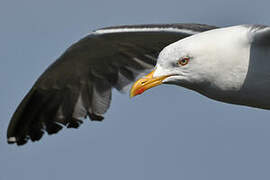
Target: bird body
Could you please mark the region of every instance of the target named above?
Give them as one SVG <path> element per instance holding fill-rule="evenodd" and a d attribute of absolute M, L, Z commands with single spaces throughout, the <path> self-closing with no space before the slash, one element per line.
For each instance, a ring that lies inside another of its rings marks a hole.
<path fill-rule="evenodd" d="M 165 83 L 181 86 L 198 92 L 212 99 L 224 102 L 266 109 L 270 109 L 270 56 L 270 28 L 266 26 L 252 25 L 242 25 L 223 28 L 218 28 L 213 26 L 196 24 L 171 24 L 169 25 L 145 25 L 110 27 L 94 31 L 67 49 L 40 77 L 18 107 L 11 120 L 7 133 L 8 143 L 25 144 L 28 140 L 37 141 L 42 137 L 45 131 L 49 134 L 56 133 L 65 126 L 69 128 L 77 128 L 82 123 L 82 119 L 88 117 L 92 120 L 101 121 L 110 104 L 112 87 L 122 91 L 139 76 L 143 73 L 151 71 L 151 73 L 141 78 L 135 82 L 130 91 L 131 98 L 151 88 Z"/>

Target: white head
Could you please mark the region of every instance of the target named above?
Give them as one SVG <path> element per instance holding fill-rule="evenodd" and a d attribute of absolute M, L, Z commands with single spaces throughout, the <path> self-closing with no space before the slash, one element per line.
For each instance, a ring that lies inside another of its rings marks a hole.
<path fill-rule="evenodd" d="M 153 86 L 152 79 L 155 82 L 154 86 L 164 83 L 175 84 L 198 91 L 203 91 L 207 88 L 226 89 L 234 89 L 240 87 L 245 75 L 238 72 L 240 71 L 246 74 L 247 69 L 243 69 L 243 64 L 247 63 L 245 59 L 247 59 L 249 49 L 249 45 L 246 28 L 239 26 L 235 26 L 235 27 L 216 29 L 194 35 L 181 40 L 167 46 L 160 52 L 155 70 L 149 75 L 143 78 L 143 82 L 147 79 L 152 78 L 150 87 L 145 87 L 135 94 L 136 95 Z M 136 81 L 134 86 L 139 85 Z M 237 73 L 237 77 L 233 76 Z"/>

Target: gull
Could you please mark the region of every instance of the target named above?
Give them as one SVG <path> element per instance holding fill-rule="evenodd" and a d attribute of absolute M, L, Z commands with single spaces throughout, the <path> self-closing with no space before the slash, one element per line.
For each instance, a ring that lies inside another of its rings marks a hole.
<path fill-rule="evenodd" d="M 38 79 L 32 88 L 24 98 L 11 118 L 7 133 L 8 143 L 25 144 L 28 140 L 37 141 L 43 136 L 44 132 L 55 134 L 65 126 L 69 128 L 77 128 L 87 116 L 91 120 L 101 121 L 110 104 L 112 87 L 122 92 L 126 90 L 129 84 L 139 78 L 130 89 L 130 97 L 136 96 L 153 87 L 163 84 L 171 84 L 187 88 L 215 100 L 223 102 L 265 109 L 270 109 L 270 27 L 261 25 L 242 25 L 220 28 L 213 26 L 197 24 L 163 24 L 159 25 L 147 25 L 121 26 L 105 28 L 94 31 L 68 48 Z"/>

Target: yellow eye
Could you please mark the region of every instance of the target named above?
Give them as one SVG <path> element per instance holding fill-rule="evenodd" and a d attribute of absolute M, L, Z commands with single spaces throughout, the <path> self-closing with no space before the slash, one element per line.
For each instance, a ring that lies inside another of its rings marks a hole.
<path fill-rule="evenodd" d="M 183 58 L 181 58 L 178 62 L 179 65 L 183 66 L 187 64 L 188 64 L 189 60 L 189 58 L 187 57 Z"/>

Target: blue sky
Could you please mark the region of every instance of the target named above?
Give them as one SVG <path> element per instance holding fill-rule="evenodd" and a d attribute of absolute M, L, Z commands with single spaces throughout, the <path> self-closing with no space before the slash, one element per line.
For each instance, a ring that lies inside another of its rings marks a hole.
<path fill-rule="evenodd" d="M 164 23 L 174 23 L 191 22 L 222 26 L 241 24 L 270 24 L 269 11 L 269 1 L 255 1 L 233 0 L 221 1 L 213 0 L 197 1 L 193 0 L 179 1 L 157 1 L 153 0 L 145 1 L 141 0 L 131 1 L 120 0 L 108 1 L 101 0 L 83 1 L 51 0 L 41 1 L 37 0 L 7 1 L 1 0 L 0 11 L 0 79 L 1 85 L 0 92 L 0 180 L 21 179 L 37 179 L 41 180 L 54 179 L 93 179 L 98 180 L 111 179 L 128 180 L 149 179 L 161 180 L 165 179 L 206 180 L 270 179 L 270 111 L 263 110 L 221 103 L 208 99 L 197 93 L 175 86 L 164 85 L 153 89 L 140 96 L 130 100 L 127 94 L 120 94 L 114 90 L 112 104 L 102 123 L 85 121 L 79 130 L 66 129 L 53 136 L 46 136 L 40 141 L 36 143 L 29 143 L 22 147 L 6 144 L 6 130 L 10 119 L 16 107 L 41 73 L 72 43 L 81 38 L 92 30 L 105 26 L 125 24 Z"/>

